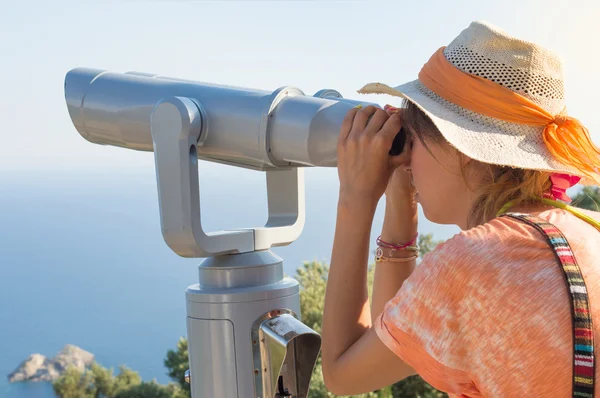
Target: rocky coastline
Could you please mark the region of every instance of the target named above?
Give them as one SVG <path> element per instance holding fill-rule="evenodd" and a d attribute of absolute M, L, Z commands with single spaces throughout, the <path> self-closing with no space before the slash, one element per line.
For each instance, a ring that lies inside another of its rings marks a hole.
<path fill-rule="evenodd" d="M 32 382 L 50 381 L 51 382 L 57 379 L 66 371 L 69 366 L 73 366 L 82 372 L 94 363 L 94 355 L 74 345 L 68 345 L 64 346 L 53 358 L 49 358 L 41 354 L 37 353 L 31 355 L 26 359 L 12 372 L 7 376 L 10 383 L 27 381 Z"/>

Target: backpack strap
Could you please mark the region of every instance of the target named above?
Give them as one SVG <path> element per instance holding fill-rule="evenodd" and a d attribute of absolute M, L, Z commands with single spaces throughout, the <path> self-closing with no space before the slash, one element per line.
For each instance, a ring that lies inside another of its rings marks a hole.
<path fill-rule="evenodd" d="M 542 233 L 553 250 L 557 259 L 560 263 L 571 297 L 570 303 L 573 331 L 573 397 L 594 397 L 595 365 L 593 328 L 587 289 L 578 265 L 570 246 L 565 237 L 559 229 L 553 225 L 538 217 L 521 213 L 507 213 L 503 216 L 523 221 L 532 226 Z"/>

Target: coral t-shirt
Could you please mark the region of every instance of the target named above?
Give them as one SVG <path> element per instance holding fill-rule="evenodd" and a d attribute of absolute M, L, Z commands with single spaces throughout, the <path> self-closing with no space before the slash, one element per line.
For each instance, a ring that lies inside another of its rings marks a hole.
<path fill-rule="evenodd" d="M 377 319 L 374 326 L 379 337 L 387 346 L 433 386 L 448 393 L 452 397 L 572 397 L 573 342 L 570 297 L 559 262 L 542 234 L 526 223 L 502 216 L 475 228 L 459 233 L 426 255 Z M 564 234 L 571 246 L 587 287 L 592 318 L 595 342 L 600 342 L 600 231 L 565 210 L 554 209 L 535 214 L 553 224 Z M 599 221 L 600 213 L 582 211 Z M 600 367 L 596 367 L 596 380 L 600 380 Z M 595 393 L 600 395 L 600 389 L 596 387 Z"/>

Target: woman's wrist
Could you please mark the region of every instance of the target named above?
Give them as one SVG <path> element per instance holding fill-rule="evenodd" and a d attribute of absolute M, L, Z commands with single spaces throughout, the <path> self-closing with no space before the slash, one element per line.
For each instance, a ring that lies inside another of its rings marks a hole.
<path fill-rule="evenodd" d="M 386 204 L 384 220 L 381 235 L 381 239 L 386 242 L 397 244 L 402 244 L 408 242 L 416 236 L 418 229 L 418 217 L 417 206 L 415 202 L 400 203 L 396 202 L 391 204 L 388 200 Z"/>

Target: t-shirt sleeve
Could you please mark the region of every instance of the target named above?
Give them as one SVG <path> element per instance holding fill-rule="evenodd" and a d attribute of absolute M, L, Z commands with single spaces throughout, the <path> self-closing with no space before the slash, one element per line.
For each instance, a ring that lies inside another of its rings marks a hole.
<path fill-rule="evenodd" d="M 472 289 L 477 280 L 468 270 L 472 262 L 478 261 L 468 254 L 476 251 L 472 236 L 462 233 L 439 245 L 434 250 L 426 255 L 392 300 L 387 303 L 382 313 L 376 320 L 374 327 L 378 335 L 385 345 L 409 365 L 426 381 L 438 389 L 453 394 L 471 396 L 479 396 L 478 391 L 469 372 L 469 350 L 470 342 L 466 331 L 478 309 L 469 307 L 474 301 L 472 296 L 478 289 Z"/>

